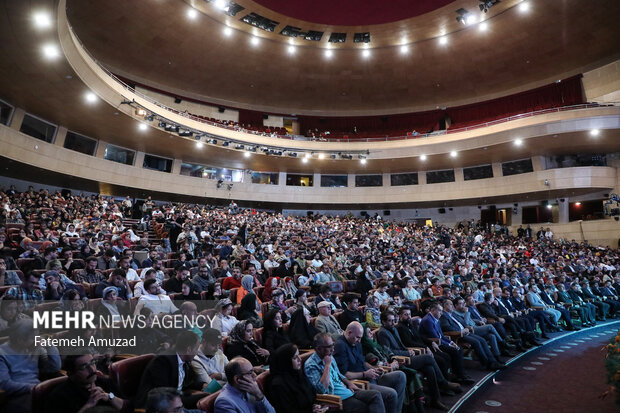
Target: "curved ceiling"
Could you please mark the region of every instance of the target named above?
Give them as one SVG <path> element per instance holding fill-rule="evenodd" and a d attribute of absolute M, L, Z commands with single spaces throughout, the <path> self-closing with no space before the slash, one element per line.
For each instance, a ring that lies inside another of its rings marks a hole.
<path fill-rule="evenodd" d="M 357 0 L 298 0 L 294 1 L 286 0 L 253 0 L 257 3 L 278 13 L 297 19 L 309 22 L 330 25 L 350 26 L 363 25 L 373 25 L 393 22 L 424 14 L 453 2 L 455 0 L 388 0 L 365 0 L 361 2 Z"/>
<path fill-rule="evenodd" d="M 114 72 L 143 84 L 192 98 L 226 106 L 280 113 L 336 116 L 402 113 L 470 103 L 529 89 L 583 72 L 615 60 L 620 54 L 620 26 L 617 22 L 620 4 L 617 0 L 598 0 L 585 6 L 581 2 L 549 1 L 528 2 L 531 6 L 527 12 L 520 12 L 519 0 L 504 0 L 483 15 L 488 30 L 480 31 L 480 24 L 466 27 L 455 21 L 457 8 L 475 11 L 479 2 L 472 0 L 457 0 L 420 16 L 381 25 L 342 26 L 316 25 L 268 9 L 253 1 L 237 0 L 245 9 L 233 18 L 214 8 L 213 2 L 172 0 L 155 2 L 143 1 L 121 1 L 69 0 L 67 4 L 69 20 L 78 36 L 93 56 Z M 345 31 L 350 40 L 358 30 L 372 33 L 366 58 L 362 53 L 363 46 L 349 41 L 331 45 L 327 39 L 330 32 Z M 324 30 L 326 34 L 319 42 L 291 38 L 278 34 L 286 24 L 309 30 Z M 272 34 L 240 21 L 250 11 L 280 22 Z M 193 20 L 186 16 L 191 4 L 199 11 Z M 438 39 L 443 33 L 448 44 L 442 45 Z M 325 57 L 326 48 L 332 48 L 332 58 Z M 223 34 L 226 27 L 230 27 L 230 35 Z M 258 44 L 251 44 L 254 35 Z"/>

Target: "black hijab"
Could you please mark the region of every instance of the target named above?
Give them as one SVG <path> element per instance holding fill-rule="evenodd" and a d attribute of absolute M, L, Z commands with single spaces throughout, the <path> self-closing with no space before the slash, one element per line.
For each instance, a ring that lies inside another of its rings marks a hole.
<path fill-rule="evenodd" d="M 303 372 L 303 368 L 299 370 L 293 370 L 292 360 L 298 349 L 294 344 L 289 343 L 278 348 L 274 353 L 271 359 L 269 378 L 267 384 L 267 397 L 277 412 L 289 412 L 308 413 L 312 412 L 312 407 L 315 402 L 316 395 L 309 381 Z"/>
<path fill-rule="evenodd" d="M 303 349 L 309 349 L 313 348 L 313 343 L 314 337 L 319 331 L 312 325 L 308 323 L 305 317 L 303 308 L 299 308 L 293 315 L 291 318 L 289 330 L 289 337 L 292 342 Z"/>

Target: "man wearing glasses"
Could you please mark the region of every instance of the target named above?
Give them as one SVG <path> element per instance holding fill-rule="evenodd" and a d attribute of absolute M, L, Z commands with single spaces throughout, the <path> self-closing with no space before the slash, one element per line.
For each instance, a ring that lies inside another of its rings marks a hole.
<path fill-rule="evenodd" d="M 375 390 L 362 390 L 351 381 L 341 374 L 335 360 L 332 355 L 334 351 L 334 343 L 330 335 L 326 333 L 320 333 L 315 336 L 314 341 L 315 353 L 309 357 L 304 366 L 304 370 L 311 384 L 317 393 L 322 394 L 333 394 L 342 398 L 343 407 L 342 411 L 345 413 L 385 413 L 385 407 L 380 392 Z"/>
<path fill-rule="evenodd" d="M 109 406 L 120 412 L 132 412 L 133 408 L 130 403 L 116 396 L 110 391 L 112 383 L 99 377 L 96 365 L 96 361 L 91 354 L 84 355 L 69 355 L 65 357 L 63 367 L 67 371 L 68 379 L 54 389 L 47 398 L 45 413 L 78 413 L 95 406 Z"/>
<path fill-rule="evenodd" d="M 240 357 L 235 357 L 225 366 L 225 374 L 227 379 L 227 383 L 223 389 L 215 402 L 215 412 L 230 413 L 275 413 L 275 410 L 261 391 L 256 380 L 256 374 L 252 365 L 247 359 Z"/>

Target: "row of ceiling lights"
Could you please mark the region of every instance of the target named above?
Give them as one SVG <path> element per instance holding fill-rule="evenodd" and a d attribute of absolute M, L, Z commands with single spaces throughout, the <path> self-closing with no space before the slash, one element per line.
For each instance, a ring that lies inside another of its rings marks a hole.
<path fill-rule="evenodd" d="M 479 31 L 484 32 L 488 30 L 488 22 L 484 20 L 484 13 L 478 17 L 473 13 L 466 13 L 461 15 L 462 19 L 456 18 L 466 26 L 478 26 Z M 410 49 L 411 42 L 405 37 L 400 40 L 399 50 L 401 54 L 408 54 Z M 531 7 L 529 0 L 523 0 L 518 6 L 518 10 L 522 13 L 528 13 Z M 364 43 L 361 52 L 362 57 L 367 58 L 371 57 L 371 50 L 366 42 Z M 289 39 L 289 44 L 286 49 L 289 55 L 294 55 L 298 48 L 293 43 L 293 39 Z M 199 15 L 198 11 L 191 7 L 187 12 L 187 17 L 192 20 L 197 19 Z M 443 34 L 437 38 L 439 44 L 443 46 L 447 45 L 449 41 L 447 34 Z M 231 37 L 235 31 L 230 27 L 226 25 L 223 29 L 223 34 L 227 37 Z M 257 47 L 260 43 L 260 37 L 252 35 L 249 41 L 252 46 Z M 325 58 L 330 59 L 334 55 L 333 50 L 328 48 L 323 53 Z M 222 7 L 215 4 L 216 8 L 222 9 Z"/>

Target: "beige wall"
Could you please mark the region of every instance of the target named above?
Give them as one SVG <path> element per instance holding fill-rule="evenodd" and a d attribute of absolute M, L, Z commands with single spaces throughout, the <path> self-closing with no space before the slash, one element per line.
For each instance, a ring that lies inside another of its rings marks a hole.
<path fill-rule="evenodd" d="M 604 246 L 614 248 L 618 248 L 618 240 L 620 236 L 620 222 L 616 221 L 612 218 L 592 221 L 576 221 L 564 224 L 532 224 L 535 233 L 541 226 L 545 228 L 550 227 L 556 239 L 574 240 L 580 243 L 584 241 L 597 246 Z M 512 226 L 511 229 L 514 234 L 519 226 Z"/>
<path fill-rule="evenodd" d="M 592 102 L 620 102 L 620 59 L 616 61 L 583 74 L 583 84 L 587 101 Z"/>

